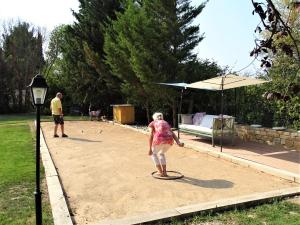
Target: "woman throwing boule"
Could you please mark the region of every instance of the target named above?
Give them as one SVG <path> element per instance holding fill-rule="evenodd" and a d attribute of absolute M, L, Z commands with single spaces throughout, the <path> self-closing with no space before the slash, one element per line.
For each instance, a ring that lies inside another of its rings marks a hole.
<path fill-rule="evenodd" d="M 154 162 L 158 171 L 158 175 L 159 175 L 163 177 L 169 176 L 167 175 L 166 164 L 166 159 L 165 154 L 169 148 L 173 145 L 174 141 L 175 140 L 178 145 L 178 146 L 183 147 L 184 145 L 185 144 L 181 143 L 175 134 L 171 129 L 170 125 L 164 120 L 163 119 L 163 114 L 158 112 L 157 112 L 153 114 L 153 120 L 148 126 L 150 130 L 149 149 L 148 155 L 149 154 L 150 155 Z"/>

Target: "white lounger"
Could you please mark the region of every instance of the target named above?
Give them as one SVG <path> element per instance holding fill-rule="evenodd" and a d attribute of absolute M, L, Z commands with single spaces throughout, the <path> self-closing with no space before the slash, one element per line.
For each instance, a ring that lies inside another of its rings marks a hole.
<path fill-rule="evenodd" d="M 193 118 L 195 114 L 178 114 L 178 128 L 181 132 L 193 134 L 197 136 L 201 136 L 208 137 L 212 138 L 212 146 L 215 146 L 214 140 L 216 136 L 221 136 L 222 131 L 221 126 L 221 119 L 219 116 L 215 115 L 204 115 L 199 125 L 192 124 L 192 120 L 188 119 L 187 121 L 187 117 L 189 117 Z M 227 116 L 223 116 L 223 135 L 226 136 L 230 136 L 231 138 L 232 144 L 234 140 L 234 117 Z"/>

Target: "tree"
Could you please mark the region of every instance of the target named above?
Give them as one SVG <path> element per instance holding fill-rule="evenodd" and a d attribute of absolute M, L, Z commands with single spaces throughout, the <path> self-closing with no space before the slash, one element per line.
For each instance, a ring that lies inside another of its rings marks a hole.
<path fill-rule="evenodd" d="M 187 80 L 191 77 L 195 78 L 195 75 L 188 74 L 188 66 L 192 63 L 196 63 L 196 56 L 192 51 L 203 38 L 199 33 L 199 25 L 192 26 L 191 23 L 201 12 L 205 5 L 205 2 L 196 7 L 190 6 L 190 1 L 184 0 L 171 1 L 153 0 L 137 1 L 129 0 L 126 3 L 125 13 L 117 13 L 117 20 L 111 22 L 112 25 L 106 30 L 104 48 L 106 55 L 106 61 L 109 65 L 114 75 L 122 81 L 121 90 L 130 100 L 146 109 L 148 121 L 150 118 L 150 113 L 151 109 L 155 110 L 166 106 L 172 108 L 173 120 L 174 125 L 176 118 L 178 93 L 174 90 L 159 88 L 156 83 L 159 82 L 175 82 Z"/>
<path fill-rule="evenodd" d="M 49 42 L 47 49 L 45 53 L 45 60 L 44 73 L 47 78 L 49 74 L 60 68 L 55 64 L 59 64 L 59 61 L 63 60 L 63 56 L 62 54 L 64 46 L 66 46 L 65 34 L 67 26 L 68 25 L 61 25 L 59 26 L 54 28 L 50 35 Z M 54 70 L 53 66 L 54 67 L 56 68 Z"/>
<path fill-rule="evenodd" d="M 91 103 L 104 107 L 104 104 L 107 108 L 111 104 L 113 98 L 120 99 L 117 81 L 110 73 L 103 61 L 104 57 L 103 50 L 103 40 L 105 23 L 108 22 L 108 18 L 114 18 L 115 12 L 121 9 L 119 1 L 103 0 L 80 0 L 79 12 L 74 14 L 76 20 L 75 24 L 66 26 L 63 33 L 64 43 L 61 49 L 62 53 L 61 69 L 64 79 L 68 81 L 68 85 L 66 86 L 66 90 L 71 97 L 73 103 L 82 105 L 86 107 Z"/>
<path fill-rule="evenodd" d="M 48 91 L 48 96 L 55 96 L 57 92 L 61 92 L 65 93 L 66 87 L 69 87 L 68 81 L 63 69 L 63 66 L 65 62 L 63 55 L 63 48 L 69 45 L 66 40 L 65 36 L 65 32 L 67 25 L 61 25 L 54 28 L 50 35 L 48 44 L 47 49 L 45 52 L 45 65 L 43 69 L 43 73 L 47 82 L 48 86 L 50 87 Z M 68 103 L 69 98 L 67 96 L 66 100 L 64 97 L 64 102 L 63 106 L 65 107 Z M 44 113 L 50 113 L 49 107 L 46 107 L 43 109 Z M 47 98 L 45 104 L 46 105 L 50 105 L 50 98 Z M 67 111 L 65 108 L 63 111 Z"/>
<path fill-rule="evenodd" d="M 299 17 L 300 13 L 296 6 L 295 0 L 283 0 L 285 1 L 276 0 L 275 3 L 271 0 L 266 0 L 265 3 L 259 3 L 251 0 L 253 4 L 254 8 L 253 14 L 257 13 L 261 19 L 261 24 L 256 27 L 255 31 L 263 34 L 261 39 L 256 40 L 256 45 L 250 55 L 258 57 L 256 56 L 262 55 L 262 67 L 270 68 L 272 64 L 272 55 L 280 54 L 283 53 L 290 57 L 294 60 L 300 65 L 300 49 L 299 38 L 300 40 L 299 31 Z M 261 26 L 264 28 L 262 30 Z"/>
<path fill-rule="evenodd" d="M 267 77 L 273 80 L 268 86 L 265 96 L 269 102 L 265 105 L 273 110 L 274 121 L 274 125 L 287 126 L 291 126 L 296 129 L 300 129 L 300 97 L 299 99 L 300 90 L 300 14 L 294 6 L 295 1 L 285 0 L 275 0 L 277 1 L 266 0 L 266 4 L 255 2 L 252 0 L 255 10 L 254 12 L 258 13 L 261 19 L 264 31 L 259 25 L 256 30 L 260 31 L 261 38 L 256 47 L 251 53 L 257 57 L 260 56 L 263 64 L 260 66 L 267 68 Z"/>
<path fill-rule="evenodd" d="M 9 109 L 9 85 L 8 87 L 9 75 L 7 70 L 7 66 L 4 60 L 4 57 L 3 52 L 1 46 L 0 48 L 0 105 L 1 105 L 0 109 L 0 113 L 7 113 Z"/>
<path fill-rule="evenodd" d="M 41 70 L 44 62 L 42 48 L 42 36 L 38 29 L 31 27 L 28 23 L 24 22 L 19 22 L 14 25 L 7 28 L 5 33 L 2 34 L 3 38 L 3 58 L 6 65 L 6 73 L 10 75 L 7 80 L 7 92 L 11 102 L 13 110 L 17 112 L 23 112 L 27 110 L 30 104 L 30 95 L 27 86 L 30 82 L 32 77 Z"/>

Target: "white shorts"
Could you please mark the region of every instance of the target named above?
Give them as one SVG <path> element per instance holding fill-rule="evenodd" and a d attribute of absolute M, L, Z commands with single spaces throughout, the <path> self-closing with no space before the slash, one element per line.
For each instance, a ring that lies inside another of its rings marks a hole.
<path fill-rule="evenodd" d="M 153 154 L 163 154 L 168 151 L 168 149 L 173 145 L 169 144 L 159 144 L 161 145 L 156 145 L 152 146 L 152 150 Z"/>

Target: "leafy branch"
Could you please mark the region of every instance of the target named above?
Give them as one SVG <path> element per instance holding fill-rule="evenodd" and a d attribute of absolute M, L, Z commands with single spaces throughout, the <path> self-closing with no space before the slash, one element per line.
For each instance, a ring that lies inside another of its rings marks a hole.
<path fill-rule="evenodd" d="M 282 18 L 281 14 L 276 8 L 272 1 L 273 0 L 266 0 L 267 4 L 255 2 L 254 0 L 251 0 L 254 7 L 253 13 L 251 14 L 257 13 L 261 19 L 261 23 L 265 31 L 266 31 L 270 34 L 264 39 L 260 40 L 256 40 L 256 44 L 255 48 L 251 51 L 250 56 L 266 55 L 261 59 L 261 67 L 271 68 L 272 62 L 270 58 L 268 53 L 276 54 L 279 49 L 283 52 L 290 57 L 294 57 L 298 60 L 300 65 L 300 51 L 296 40 L 292 33 L 291 28 L 287 19 L 286 23 Z M 292 42 L 291 44 L 287 43 L 281 43 L 277 45 L 273 42 L 277 39 L 289 36 Z M 258 25 L 254 31 L 260 33 L 264 30 Z"/>

